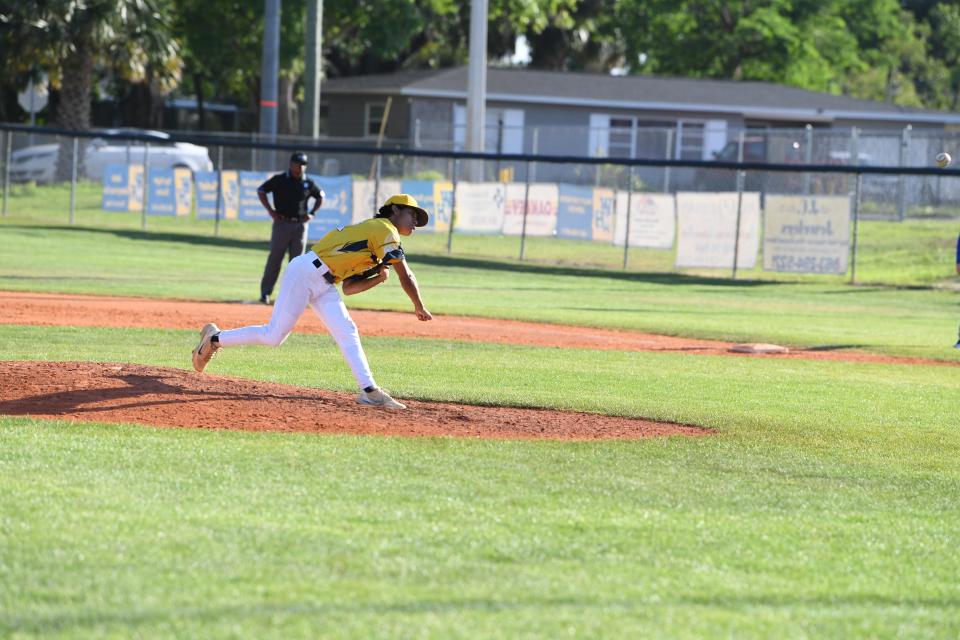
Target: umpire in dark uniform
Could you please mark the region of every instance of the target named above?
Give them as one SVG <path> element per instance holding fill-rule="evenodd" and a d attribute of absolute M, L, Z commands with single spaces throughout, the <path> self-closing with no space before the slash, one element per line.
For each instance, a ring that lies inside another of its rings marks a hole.
<path fill-rule="evenodd" d="M 304 172 L 308 162 L 305 153 L 297 152 L 291 155 L 288 171 L 272 176 L 258 188 L 259 199 L 273 220 L 269 253 L 262 278 L 260 290 L 260 303 L 268 304 L 281 269 L 284 253 L 288 254 L 290 260 L 303 254 L 306 244 L 308 224 L 320 207 L 325 194 L 311 179 L 305 177 Z M 311 210 L 307 212 L 307 201 L 312 197 L 314 201 Z M 273 194 L 273 204 L 272 208 L 267 196 L 268 192 Z"/>

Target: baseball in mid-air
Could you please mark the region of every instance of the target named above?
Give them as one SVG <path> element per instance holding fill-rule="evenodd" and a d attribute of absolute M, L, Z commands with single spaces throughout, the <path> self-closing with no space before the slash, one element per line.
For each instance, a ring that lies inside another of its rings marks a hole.
<path fill-rule="evenodd" d="M 945 168 L 951 165 L 952 161 L 952 158 L 950 154 L 946 152 L 942 152 L 937 155 L 935 159 L 937 165 L 941 168 Z"/>

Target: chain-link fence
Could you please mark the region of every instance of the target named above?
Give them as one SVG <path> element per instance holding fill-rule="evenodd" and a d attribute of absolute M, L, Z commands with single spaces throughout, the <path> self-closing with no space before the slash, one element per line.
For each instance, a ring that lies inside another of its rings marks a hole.
<path fill-rule="evenodd" d="M 11 190 L 22 184 L 57 187 L 49 196 L 74 219 L 76 185 L 100 191 L 103 210 L 135 212 L 140 216 L 163 215 L 214 220 L 213 234 L 220 234 L 220 221 L 264 221 L 266 217 L 254 190 L 269 175 L 286 169 L 291 149 L 306 150 L 312 159 L 308 171 L 328 193 L 311 235 L 368 217 L 387 196 L 400 191 L 413 193 L 431 211 L 428 250 L 444 253 L 655 271 L 782 272 L 831 274 L 855 279 L 858 262 L 882 262 L 887 255 L 925 253 L 917 259 L 945 264 L 910 282 L 925 283 L 949 276 L 960 208 L 960 171 L 932 167 L 932 160 L 941 150 L 953 151 L 953 132 L 846 132 L 811 129 L 736 133 L 705 162 L 701 151 L 677 145 L 675 129 L 633 129 L 608 139 L 605 157 L 564 157 L 560 130 L 524 130 L 537 154 L 467 154 L 446 149 L 421 132 L 418 148 L 403 147 L 399 141 L 382 141 L 380 147 L 354 140 L 316 141 L 293 137 L 255 140 L 248 136 L 191 136 L 127 130 L 77 134 L 17 126 L 0 126 L 4 217 L 9 213 Z M 870 222 L 895 225 L 881 231 Z M 935 241 L 933 254 L 923 245 Z M 881 280 L 902 282 L 887 274 Z"/>

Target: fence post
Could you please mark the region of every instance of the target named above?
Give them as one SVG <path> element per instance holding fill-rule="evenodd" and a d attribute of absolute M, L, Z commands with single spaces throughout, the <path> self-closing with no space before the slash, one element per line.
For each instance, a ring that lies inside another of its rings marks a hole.
<path fill-rule="evenodd" d="M 862 187 L 862 174 L 858 172 L 855 179 L 855 185 L 853 209 L 853 240 L 851 248 L 851 269 L 850 284 L 855 284 L 856 264 L 858 245 L 858 227 Z"/>
<path fill-rule="evenodd" d="M 502 148 L 503 144 L 503 117 L 498 118 L 497 139 L 497 154 L 502 154 L 503 152 Z M 501 182 L 500 174 L 502 165 L 499 156 L 495 164 L 495 175 L 494 182 Z"/>
<path fill-rule="evenodd" d="M 414 122 L 414 130 L 413 143 L 415 149 L 422 149 L 421 136 L 421 121 L 418 117 Z M 412 158 L 413 169 L 411 177 L 415 177 L 419 171 L 420 163 L 418 155 Z"/>
<path fill-rule="evenodd" d="M 375 158 L 374 183 L 375 181 L 374 190 L 374 209 L 376 209 L 380 201 L 380 184 L 382 164 L 382 156 L 378 154 Z"/>
<path fill-rule="evenodd" d="M 533 131 L 532 140 L 532 145 L 531 154 L 535 156 L 538 154 L 539 140 L 539 127 L 534 127 Z M 537 167 L 535 161 L 530 169 L 533 172 L 531 178 L 531 182 L 536 182 L 536 171 Z"/>
<path fill-rule="evenodd" d="M 520 249 L 519 260 L 523 262 L 525 253 L 525 242 L 527 226 L 529 201 L 530 179 L 530 161 L 528 160 L 526 164 L 525 179 L 525 195 L 523 216 L 522 223 Z"/>
<path fill-rule="evenodd" d="M 453 165 L 452 196 L 450 218 L 447 243 L 447 255 L 451 255 L 452 249 L 452 240 L 456 215 L 456 198 L 458 178 L 459 168 L 459 159 L 455 159 Z"/>
<path fill-rule="evenodd" d="M 674 129 L 666 129 L 666 137 L 665 160 L 673 160 L 674 143 L 673 145 Z M 664 169 L 663 193 L 670 193 L 671 171 L 671 167 L 667 166 Z"/>
<path fill-rule="evenodd" d="M 146 230 L 146 219 L 149 200 L 149 189 L 150 185 L 149 166 L 149 162 L 150 142 L 145 143 L 144 160 L 143 203 L 142 201 L 143 209 L 141 219 L 141 229 Z"/>
<path fill-rule="evenodd" d="M 623 269 L 626 270 L 628 265 L 628 258 L 629 242 L 631 222 L 632 197 L 633 193 L 633 175 L 634 167 L 631 165 L 628 175 L 628 195 L 626 211 L 626 219 L 624 241 Z"/>
<path fill-rule="evenodd" d="M 70 226 L 74 225 L 75 219 L 75 209 L 76 189 L 78 169 L 78 137 L 73 137 L 72 154 L 71 181 L 70 201 L 69 222 Z"/>
<path fill-rule="evenodd" d="M 804 162 L 808 167 L 811 163 L 812 159 L 813 131 L 813 128 L 811 124 L 806 124 L 804 134 Z M 805 171 L 803 175 L 803 193 L 808 196 L 810 195 L 811 183 L 811 175 L 809 171 Z"/>
<path fill-rule="evenodd" d="M 898 175 L 897 187 L 898 191 L 897 203 L 898 211 L 898 221 L 903 222 L 906 216 L 906 176 L 902 173 Z M 906 165 L 907 152 L 910 142 L 912 129 L 912 125 L 907 124 L 904 128 L 901 134 L 901 141 L 899 155 L 899 166 L 902 167 Z"/>
<path fill-rule="evenodd" d="M 734 250 L 732 272 L 732 279 L 736 279 L 739 247 L 739 233 L 741 225 L 742 205 L 742 200 L 745 183 L 745 171 L 738 169 L 736 173 L 736 187 L 738 195 L 734 243 Z M 745 136 L 745 131 L 741 130 L 739 136 L 738 163 L 743 163 Z"/>
<path fill-rule="evenodd" d="M 3 194 L 2 211 L 2 217 L 6 218 L 8 211 L 9 177 L 9 169 L 11 154 L 11 145 L 13 133 L 12 131 L 7 131 L 6 136 L 4 154 Z"/>
<path fill-rule="evenodd" d="M 223 146 L 218 144 L 217 163 L 217 190 L 215 210 L 215 224 L 214 233 L 215 237 L 219 237 L 222 201 L 223 195 L 222 184 L 223 162 Z"/>

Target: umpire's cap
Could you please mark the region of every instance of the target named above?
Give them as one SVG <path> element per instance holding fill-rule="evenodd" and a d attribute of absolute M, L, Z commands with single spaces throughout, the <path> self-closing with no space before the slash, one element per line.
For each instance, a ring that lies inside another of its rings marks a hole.
<path fill-rule="evenodd" d="M 308 160 L 306 154 L 301 152 L 294 152 L 290 158 L 290 162 L 297 163 L 303 165 L 308 165 Z"/>
<path fill-rule="evenodd" d="M 417 200 L 412 196 L 408 194 L 397 194 L 388 198 L 384 204 L 379 210 L 379 217 L 389 217 L 392 211 L 391 206 L 394 205 L 412 208 L 417 212 L 417 221 L 416 226 L 421 227 L 426 225 L 429 219 L 428 214 L 424 209 L 419 206 Z"/>

